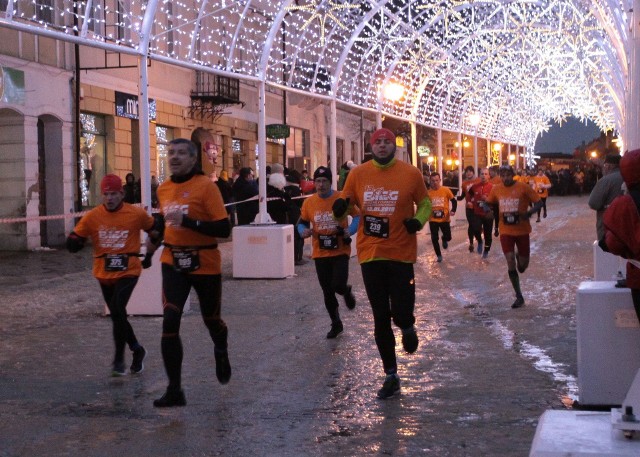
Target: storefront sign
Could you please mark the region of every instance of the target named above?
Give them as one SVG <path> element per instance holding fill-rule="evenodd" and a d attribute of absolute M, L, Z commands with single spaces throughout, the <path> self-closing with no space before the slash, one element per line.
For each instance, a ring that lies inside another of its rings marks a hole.
<path fill-rule="evenodd" d="M 0 66 L 0 102 L 10 103 L 24 105 L 25 100 L 24 99 L 25 90 L 24 81 L 24 72 L 13 68 Z"/>
<path fill-rule="evenodd" d="M 116 116 L 129 118 L 132 119 L 139 119 L 139 109 L 138 96 L 130 94 L 118 92 L 116 90 L 115 94 Z M 156 104 L 154 99 L 149 99 L 149 120 L 156 120 Z"/>
<path fill-rule="evenodd" d="M 276 139 L 282 139 L 290 137 L 290 127 L 285 124 L 270 124 L 266 126 L 266 134 L 267 138 Z"/>

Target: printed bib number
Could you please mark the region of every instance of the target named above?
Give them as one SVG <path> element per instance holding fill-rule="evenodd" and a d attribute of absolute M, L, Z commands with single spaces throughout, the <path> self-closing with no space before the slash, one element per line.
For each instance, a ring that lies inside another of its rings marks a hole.
<path fill-rule="evenodd" d="M 520 219 L 520 215 L 516 212 L 504 212 L 503 215 L 503 221 L 505 225 L 514 225 L 519 223 Z"/>
<path fill-rule="evenodd" d="M 128 270 L 128 262 L 129 256 L 126 254 L 108 254 L 104 256 L 105 261 L 105 265 L 104 267 L 105 271 L 110 272 L 124 271 Z"/>
<path fill-rule="evenodd" d="M 319 248 L 326 250 L 333 250 L 338 249 L 338 240 L 336 235 L 318 235 L 319 243 Z"/>
<path fill-rule="evenodd" d="M 434 210 L 433 213 L 432 212 L 434 218 L 443 218 L 444 216 L 444 211 L 442 210 Z"/>
<path fill-rule="evenodd" d="M 364 234 L 370 236 L 382 238 L 389 238 L 389 219 L 374 216 L 364 215 Z"/>
<path fill-rule="evenodd" d="M 172 250 L 173 260 L 173 265 L 175 270 L 186 273 L 195 271 L 200 268 L 199 255 L 199 250 Z"/>

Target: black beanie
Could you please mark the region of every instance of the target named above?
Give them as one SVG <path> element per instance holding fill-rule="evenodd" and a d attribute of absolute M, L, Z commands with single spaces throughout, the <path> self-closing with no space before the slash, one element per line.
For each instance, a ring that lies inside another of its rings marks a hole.
<path fill-rule="evenodd" d="M 317 178 L 322 177 L 328 179 L 331 183 L 332 181 L 332 174 L 330 169 L 326 167 L 322 166 L 319 166 L 315 171 L 313 176 L 314 180 L 314 182 Z"/>

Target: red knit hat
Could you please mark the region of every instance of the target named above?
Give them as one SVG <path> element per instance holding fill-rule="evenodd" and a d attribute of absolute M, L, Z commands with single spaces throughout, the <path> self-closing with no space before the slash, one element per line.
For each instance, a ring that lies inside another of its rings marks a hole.
<path fill-rule="evenodd" d="M 620 172 L 626 185 L 630 187 L 640 184 L 640 148 L 635 150 L 626 152 L 622 157 L 620 161 Z"/>
<path fill-rule="evenodd" d="M 370 145 L 374 145 L 378 139 L 386 139 L 395 143 L 396 136 L 393 132 L 388 129 L 384 128 L 382 128 L 373 132 L 370 139 Z"/>
<path fill-rule="evenodd" d="M 104 176 L 101 182 L 101 193 L 112 192 L 123 192 L 123 188 L 122 181 L 120 177 L 114 174 L 108 174 Z"/>

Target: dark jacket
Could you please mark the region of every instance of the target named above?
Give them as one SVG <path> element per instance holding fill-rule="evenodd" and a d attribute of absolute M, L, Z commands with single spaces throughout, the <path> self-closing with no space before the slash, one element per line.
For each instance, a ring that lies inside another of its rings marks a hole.
<path fill-rule="evenodd" d="M 256 181 L 249 181 L 240 177 L 237 178 L 232 187 L 232 196 L 235 202 L 239 202 L 258 195 L 258 189 Z M 236 206 L 237 217 L 239 225 L 245 225 L 253 222 L 258 212 L 258 200 L 254 200 L 250 202 L 238 203 Z"/>

